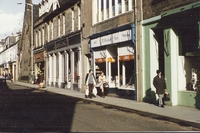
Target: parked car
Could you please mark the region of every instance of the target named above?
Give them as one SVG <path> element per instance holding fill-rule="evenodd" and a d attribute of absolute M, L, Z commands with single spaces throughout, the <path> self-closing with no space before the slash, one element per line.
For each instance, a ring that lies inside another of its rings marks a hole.
<path fill-rule="evenodd" d="M 0 89 L 7 89 L 8 87 L 6 81 L 6 79 L 4 77 L 0 76 Z"/>

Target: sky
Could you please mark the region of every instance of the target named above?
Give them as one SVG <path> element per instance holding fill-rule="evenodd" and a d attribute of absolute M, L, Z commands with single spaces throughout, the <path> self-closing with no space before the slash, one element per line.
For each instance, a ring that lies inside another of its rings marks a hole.
<path fill-rule="evenodd" d="M 17 34 L 15 33 L 21 31 L 23 25 L 23 21 L 25 6 L 25 0 L 0 0 L 0 42 L 2 38 L 3 39 L 4 39 L 8 36 L 11 36 L 13 34 Z M 33 4 L 37 4 L 42 1 L 40 0 L 32 0 Z M 18 3 L 23 3 L 21 4 L 16 4 Z"/>

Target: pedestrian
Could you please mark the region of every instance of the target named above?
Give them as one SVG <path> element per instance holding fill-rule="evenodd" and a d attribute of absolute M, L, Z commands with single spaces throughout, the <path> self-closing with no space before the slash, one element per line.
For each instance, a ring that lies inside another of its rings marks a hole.
<path fill-rule="evenodd" d="M 9 73 L 9 77 L 12 84 L 13 81 L 13 79 L 12 81 L 13 77 L 11 73 Z"/>
<path fill-rule="evenodd" d="M 94 76 L 92 68 L 91 70 L 90 68 L 89 73 L 88 72 L 85 79 L 85 83 L 86 89 L 89 89 L 89 95 L 88 93 L 90 99 L 91 98 L 92 98 L 93 93 L 93 89 L 96 84 L 95 76 Z M 86 96 L 87 98 L 87 95 Z"/>
<path fill-rule="evenodd" d="M 164 108 L 163 101 L 164 94 L 167 93 L 166 90 L 166 85 L 164 77 L 162 75 L 161 71 L 159 70 L 156 71 L 157 75 L 154 77 L 153 81 L 153 84 L 156 89 L 156 93 L 158 96 L 159 97 L 159 101 L 158 106 L 159 106 Z"/>
<path fill-rule="evenodd" d="M 104 72 L 101 72 L 100 76 L 99 76 L 98 80 L 100 84 L 100 89 L 102 93 L 101 95 L 104 99 L 105 98 L 104 89 L 104 85 L 106 82 L 106 78 L 104 74 Z"/>

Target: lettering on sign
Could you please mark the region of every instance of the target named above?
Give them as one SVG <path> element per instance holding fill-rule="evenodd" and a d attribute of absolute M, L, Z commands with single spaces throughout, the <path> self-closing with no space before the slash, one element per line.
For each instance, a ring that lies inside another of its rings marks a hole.
<path fill-rule="evenodd" d="M 112 44 L 112 39 L 113 41 L 112 35 L 113 34 L 101 37 L 101 45 Z"/>
<path fill-rule="evenodd" d="M 121 34 L 121 41 L 126 41 L 131 40 L 131 30 L 125 30 L 127 31 L 122 31 Z"/>
<path fill-rule="evenodd" d="M 121 41 L 120 36 L 120 32 L 116 33 L 114 33 L 113 36 L 113 43 L 117 43 Z"/>
<path fill-rule="evenodd" d="M 91 40 L 91 46 L 92 48 L 97 47 L 103 45 L 101 46 L 115 43 L 124 42 L 130 40 L 131 40 L 132 35 L 131 30 L 125 30 L 123 31 L 111 34 L 104 36 L 94 39 Z"/>
<path fill-rule="evenodd" d="M 100 38 L 96 38 L 98 39 L 92 39 L 91 42 L 91 47 L 96 47 L 100 46 Z"/>
<path fill-rule="evenodd" d="M 65 43 L 55 43 L 54 48 L 55 49 L 61 48 L 65 46 Z"/>

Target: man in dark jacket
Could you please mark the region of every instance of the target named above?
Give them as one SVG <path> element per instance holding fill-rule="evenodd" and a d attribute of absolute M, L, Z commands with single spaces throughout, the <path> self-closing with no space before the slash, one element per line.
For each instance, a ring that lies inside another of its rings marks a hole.
<path fill-rule="evenodd" d="M 157 70 L 157 76 L 155 76 L 153 80 L 153 84 L 156 89 L 156 94 L 158 94 L 159 98 L 159 106 L 164 107 L 163 102 L 164 93 L 166 92 L 166 85 L 164 77 L 161 75 L 161 71 L 159 70 Z"/>

